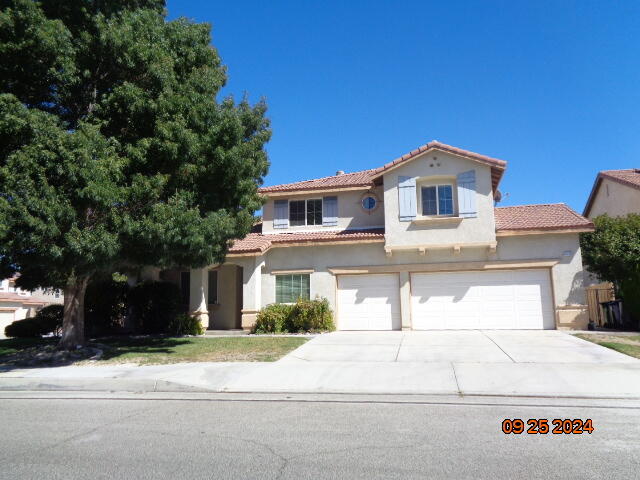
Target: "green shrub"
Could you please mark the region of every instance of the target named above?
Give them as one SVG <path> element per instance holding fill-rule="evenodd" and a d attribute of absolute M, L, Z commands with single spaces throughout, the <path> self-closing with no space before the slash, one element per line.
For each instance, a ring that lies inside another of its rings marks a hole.
<path fill-rule="evenodd" d="M 62 331 L 63 315 L 64 308 L 62 304 L 53 304 L 45 307 L 38 311 L 35 316 L 40 326 L 43 335 L 52 333 L 56 336 L 60 336 Z"/>
<path fill-rule="evenodd" d="M 291 323 L 288 327 L 288 332 L 313 332 L 332 331 L 336 329 L 333 320 L 333 314 L 327 299 L 323 299 L 307 300 L 299 299 L 293 306 L 293 310 L 290 319 Z"/>
<path fill-rule="evenodd" d="M 178 314 L 174 319 L 169 322 L 166 333 L 177 336 L 188 335 L 204 335 L 205 330 L 198 318 L 187 314 Z"/>
<path fill-rule="evenodd" d="M 100 335 L 114 333 L 122 329 L 125 325 L 125 321 L 128 309 L 128 294 L 130 288 L 125 279 L 120 279 L 116 281 L 112 279 L 104 279 L 91 282 L 87 288 L 85 296 L 85 323 L 86 327 L 91 333 Z"/>
<path fill-rule="evenodd" d="M 59 336 L 62 328 L 63 312 L 63 305 L 50 305 L 38 311 L 34 317 L 30 317 L 22 320 L 18 320 L 5 327 L 5 336 L 17 338 L 32 338 L 39 337 L 43 335 L 52 334 Z"/>
<path fill-rule="evenodd" d="M 159 281 L 145 281 L 133 287 L 129 292 L 128 297 L 129 303 L 137 331 L 148 334 L 157 333 L 165 333 L 171 323 L 180 312 L 181 297 L 179 288 L 172 283 Z"/>
<path fill-rule="evenodd" d="M 289 318 L 291 315 L 294 306 L 289 304 L 272 304 L 260 310 L 258 313 L 255 326 L 253 328 L 253 333 L 279 333 L 288 331 L 287 329 L 290 322 Z"/>
<path fill-rule="evenodd" d="M 329 306 L 327 299 L 306 300 L 300 299 L 294 304 L 272 304 L 260 310 L 257 317 L 256 323 L 253 329 L 253 333 L 297 333 L 331 331 L 335 330 L 335 326 L 333 320 L 333 314 Z"/>
<path fill-rule="evenodd" d="M 32 338 L 41 336 L 41 327 L 38 321 L 35 317 L 29 317 L 24 319 L 15 321 L 5 327 L 5 337 L 24 338 Z"/>

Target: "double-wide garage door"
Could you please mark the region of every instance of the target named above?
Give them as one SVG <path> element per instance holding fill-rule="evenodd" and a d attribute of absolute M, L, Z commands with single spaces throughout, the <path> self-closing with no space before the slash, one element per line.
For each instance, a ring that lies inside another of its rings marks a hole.
<path fill-rule="evenodd" d="M 483 272 L 411 273 L 411 323 L 413 329 L 532 329 L 555 328 L 549 271 L 545 269 L 526 270 Z M 338 277 L 338 328 L 342 330 L 391 330 L 400 328 L 400 300 L 398 278 L 397 274 L 379 275 L 351 275 Z"/>

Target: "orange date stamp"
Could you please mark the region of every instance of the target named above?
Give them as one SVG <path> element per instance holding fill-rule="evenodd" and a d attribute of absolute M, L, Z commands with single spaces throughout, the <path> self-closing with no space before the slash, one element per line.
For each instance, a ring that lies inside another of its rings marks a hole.
<path fill-rule="evenodd" d="M 550 421 L 547 419 L 535 419 L 535 418 L 524 420 L 517 418 L 512 419 L 504 419 L 502 423 L 502 432 L 505 434 L 514 434 L 519 435 L 523 433 L 534 435 L 539 434 L 545 435 L 550 433 L 553 434 L 582 434 L 586 433 L 591 434 L 595 430 L 592 419 L 554 419 Z"/>

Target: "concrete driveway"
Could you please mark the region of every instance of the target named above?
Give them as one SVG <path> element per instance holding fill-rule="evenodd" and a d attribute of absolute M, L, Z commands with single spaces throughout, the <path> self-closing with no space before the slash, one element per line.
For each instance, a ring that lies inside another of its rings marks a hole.
<path fill-rule="evenodd" d="M 619 353 L 577 338 L 560 331 L 413 331 L 409 332 L 337 332 L 317 336 L 279 361 L 231 381 L 225 391 L 293 392 L 376 394 L 440 394 L 573 397 L 640 398 L 640 360 Z"/>
<path fill-rule="evenodd" d="M 639 360 L 559 331 L 468 330 L 464 331 L 437 331 L 335 332 L 318 336 L 288 355 L 286 360 L 302 360 L 310 362 L 421 362 L 488 363 L 544 363 L 615 364 L 619 363 L 638 364 Z"/>

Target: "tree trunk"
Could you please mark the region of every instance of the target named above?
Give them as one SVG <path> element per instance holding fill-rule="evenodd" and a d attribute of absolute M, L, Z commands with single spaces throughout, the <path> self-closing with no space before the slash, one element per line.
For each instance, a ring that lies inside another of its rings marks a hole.
<path fill-rule="evenodd" d="M 59 345 L 60 348 L 69 350 L 85 344 L 84 325 L 84 301 L 86 289 L 89 279 L 88 277 L 71 277 L 68 281 L 64 289 L 64 308 L 62 332 L 62 336 Z"/>

